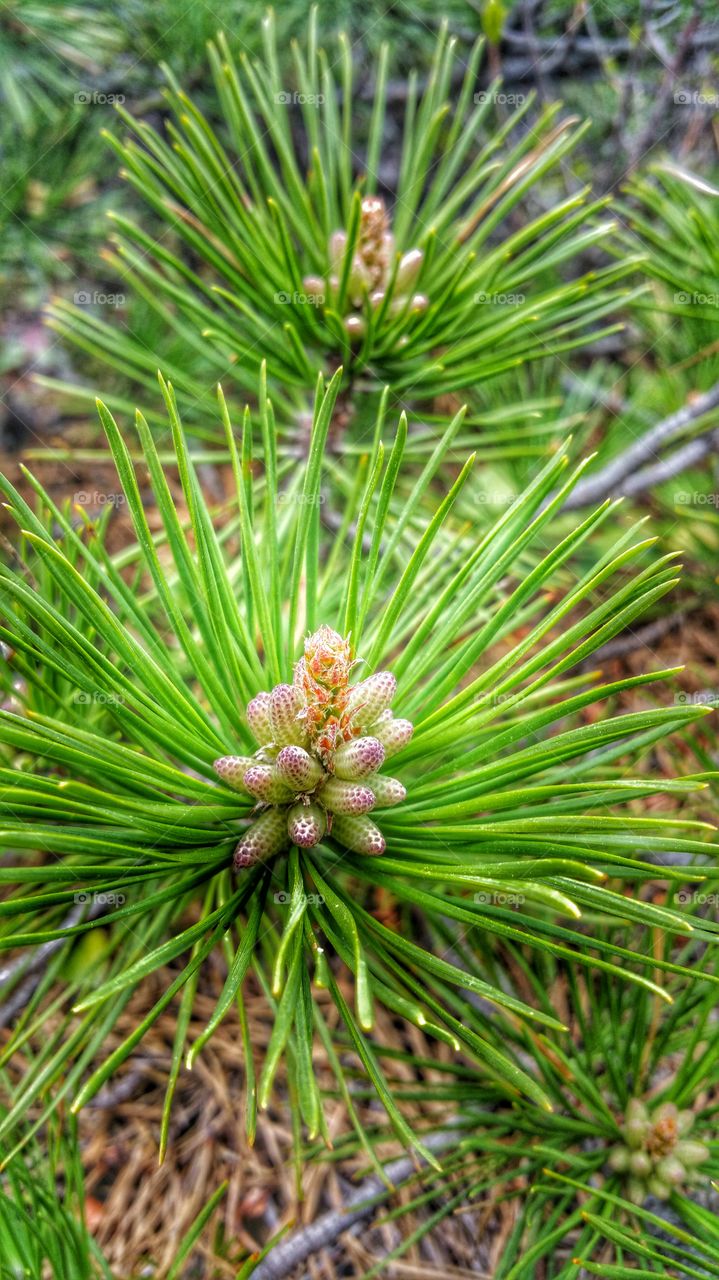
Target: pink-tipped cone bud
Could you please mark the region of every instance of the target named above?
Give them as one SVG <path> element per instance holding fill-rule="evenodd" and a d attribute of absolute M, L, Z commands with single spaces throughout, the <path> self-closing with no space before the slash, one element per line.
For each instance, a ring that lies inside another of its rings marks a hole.
<path fill-rule="evenodd" d="M 315 846 L 321 840 L 325 833 L 327 824 L 324 812 L 318 804 L 305 805 L 299 802 L 291 808 L 287 816 L 287 830 L 290 840 L 300 847 L 307 848 Z"/>
<path fill-rule="evenodd" d="M 246 867 L 260 859 L 266 859 L 280 852 L 287 842 L 287 824 L 286 809 L 271 808 L 263 812 L 260 816 L 246 831 L 235 849 L 233 864 L 236 871 Z"/>
<path fill-rule="evenodd" d="M 385 748 L 376 737 L 362 737 L 343 744 L 334 752 L 333 763 L 336 777 L 352 781 L 366 776 L 380 769 L 385 757 Z"/>
<path fill-rule="evenodd" d="M 247 705 L 246 714 L 250 729 L 259 745 L 265 745 L 272 741 L 273 732 L 270 717 L 270 704 L 271 694 L 263 691 L 256 695 Z"/>
<path fill-rule="evenodd" d="M 246 773 L 256 762 L 253 757 L 237 756 L 225 756 L 214 761 L 213 767 L 220 779 L 234 790 L 245 791 L 244 780 Z"/>
<path fill-rule="evenodd" d="M 272 689 L 270 696 L 270 717 L 273 741 L 279 746 L 290 745 L 303 745 L 306 740 L 306 730 L 298 717 L 302 706 L 302 699 L 298 689 L 291 685 L 279 684 Z"/>
<path fill-rule="evenodd" d="M 380 774 L 369 776 L 365 781 L 367 786 L 375 793 L 375 807 L 380 808 L 390 807 L 403 802 L 406 798 L 406 790 L 400 780 Z"/>
<path fill-rule="evenodd" d="M 347 233 L 343 230 L 337 230 L 331 235 L 329 243 L 329 256 L 331 267 L 338 268 L 342 265 L 347 245 Z"/>
<path fill-rule="evenodd" d="M 410 721 L 405 719 L 382 719 L 372 726 L 372 732 L 383 745 L 385 752 L 385 758 L 389 758 L 401 750 L 412 738 L 414 727 Z"/>
<path fill-rule="evenodd" d="M 372 731 L 375 736 L 379 736 L 377 733 L 377 728 L 388 723 L 394 719 L 394 714 L 391 708 L 386 708 L 377 718 L 376 722 L 372 727 Z"/>
<path fill-rule="evenodd" d="M 366 727 L 374 723 L 384 710 L 388 708 L 395 694 L 397 685 L 395 677 L 389 671 L 381 671 L 374 674 L 353 687 L 350 691 L 346 708 L 347 712 L 353 719 L 356 724 Z"/>
<path fill-rule="evenodd" d="M 408 291 L 417 278 L 419 271 L 424 259 L 424 254 L 422 250 L 416 248 L 407 252 L 401 257 L 396 274 L 395 285 L 397 292 Z"/>
<path fill-rule="evenodd" d="M 273 765 L 255 763 L 245 772 L 244 785 L 247 790 L 260 801 L 271 804 L 286 803 L 293 799 L 295 793 L 277 774 Z"/>
<path fill-rule="evenodd" d="M 348 283 L 348 291 L 350 298 L 354 300 L 356 306 L 361 306 L 365 294 L 372 288 L 372 280 L 370 272 L 359 257 L 355 256 L 351 266 Z"/>
<path fill-rule="evenodd" d="M 292 745 L 282 748 L 276 759 L 275 765 L 278 775 L 295 793 L 313 790 L 325 775 L 324 771 L 319 762 L 300 746 Z"/>
<path fill-rule="evenodd" d="M 383 835 L 379 829 L 367 815 L 360 816 L 338 816 L 334 818 L 332 826 L 332 834 L 340 844 L 355 852 L 368 855 L 377 856 L 385 852 L 386 845 Z"/>
<path fill-rule="evenodd" d="M 321 803 L 333 814 L 346 815 L 357 815 L 367 812 L 375 806 L 375 796 L 373 791 L 367 786 L 355 781 L 346 781 L 335 777 L 330 779 L 323 785 L 318 794 Z"/>

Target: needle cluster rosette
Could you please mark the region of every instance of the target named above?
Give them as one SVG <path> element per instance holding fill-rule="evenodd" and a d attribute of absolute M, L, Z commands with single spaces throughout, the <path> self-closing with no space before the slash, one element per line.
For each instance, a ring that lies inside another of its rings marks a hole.
<path fill-rule="evenodd" d="M 424 252 L 417 247 L 398 257 L 384 200 L 376 195 L 367 195 L 361 201 L 359 231 L 349 270 L 346 293 L 348 313 L 344 315 L 344 326 L 350 336 L 361 338 L 367 329 L 363 313 L 366 301 L 375 313 L 383 307 L 390 318 L 404 313 L 423 313 L 429 304 L 427 295 L 413 290 L 424 260 Z M 330 266 L 327 281 L 311 274 L 303 279 L 304 288 L 310 293 L 325 298 L 328 303 L 335 306 L 345 268 L 348 251 L 348 236 L 346 230 L 336 230 L 330 238 L 328 249 Z"/>
<path fill-rule="evenodd" d="M 608 1162 L 613 1171 L 627 1175 L 626 1195 L 633 1203 L 642 1204 L 649 1194 L 660 1200 L 667 1200 L 673 1190 L 685 1188 L 699 1178 L 698 1167 L 711 1155 L 705 1144 L 691 1137 L 695 1122 L 694 1111 L 678 1109 L 671 1101 L 661 1104 L 652 1111 L 639 1099 L 633 1097 L 628 1104 L 622 1126 L 623 1141 L 610 1150 Z"/>
<path fill-rule="evenodd" d="M 292 684 L 280 684 L 255 696 L 247 706 L 247 722 L 259 746 L 254 756 L 225 756 L 213 762 L 216 773 L 225 784 L 255 799 L 259 812 L 235 849 L 234 865 L 237 870 L 278 853 L 290 843 L 308 849 L 329 835 L 352 851 L 373 856 L 385 852 L 385 837 L 368 813 L 403 802 L 407 793 L 401 782 L 380 772 L 385 762 L 409 742 L 414 728 L 409 720 L 394 717 L 390 705 L 396 690 L 396 680 L 389 671 L 380 671 L 352 685 L 349 678 L 355 666 L 349 641 L 326 625 L 305 640 L 303 656 L 296 665 Z"/>

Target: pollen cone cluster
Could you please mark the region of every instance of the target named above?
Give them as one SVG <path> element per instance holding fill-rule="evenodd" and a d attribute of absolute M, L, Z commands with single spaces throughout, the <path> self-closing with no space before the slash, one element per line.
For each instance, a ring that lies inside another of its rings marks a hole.
<path fill-rule="evenodd" d="M 613 1147 L 609 1154 L 609 1165 L 613 1170 L 627 1175 L 626 1195 L 634 1203 L 641 1204 L 649 1194 L 660 1200 L 667 1200 L 674 1189 L 682 1189 L 697 1178 L 697 1167 L 709 1158 L 710 1152 L 704 1144 L 690 1136 L 696 1119 L 692 1110 L 679 1110 L 674 1103 L 663 1103 L 650 1113 L 642 1100 L 634 1098 L 628 1104 L 622 1128 L 623 1142 Z"/>
<path fill-rule="evenodd" d="M 418 247 L 405 253 L 395 266 L 397 254 L 384 201 L 377 195 L 367 195 L 361 200 L 359 233 L 350 265 L 346 297 L 350 311 L 344 318 L 345 329 L 352 336 L 362 337 L 367 326 L 362 312 L 366 301 L 375 312 L 385 306 L 389 316 L 394 317 L 405 311 L 424 312 L 428 305 L 427 295 L 412 292 L 425 256 Z M 339 229 L 329 239 L 330 274 L 326 283 L 321 277 L 307 276 L 302 283 L 309 292 L 324 296 L 329 292 L 329 301 L 335 302 L 345 268 L 348 246 L 347 232 Z"/>
<path fill-rule="evenodd" d="M 400 803 L 407 793 L 399 781 L 380 772 L 384 763 L 411 739 L 413 727 L 409 721 L 395 718 L 390 708 L 397 682 L 389 671 L 378 672 L 355 684 L 349 682 L 354 664 L 349 642 L 326 625 L 305 640 L 304 653 L 295 668 L 293 684 L 279 684 L 270 691 L 260 693 L 247 705 L 247 720 L 260 747 L 254 756 L 225 756 L 215 761 L 214 768 L 223 783 L 256 799 L 260 814 L 244 834 L 234 853 L 236 870 L 280 852 L 289 842 L 301 847 L 315 846 L 327 833 L 352 851 L 375 856 L 384 852 L 386 840 L 368 813 Z"/>

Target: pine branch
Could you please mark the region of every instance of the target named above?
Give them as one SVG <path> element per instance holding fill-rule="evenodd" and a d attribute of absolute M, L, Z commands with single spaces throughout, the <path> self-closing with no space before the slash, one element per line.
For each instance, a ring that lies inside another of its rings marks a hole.
<path fill-rule="evenodd" d="M 545 1089 L 521 1051 L 509 1053 L 484 1001 L 545 1027 L 561 1026 L 552 1008 L 507 994 L 480 956 L 442 935 L 447 921 L 559 957 L 569 946 L 579 966 L 600 967 L 617 981 L 653 986 L 654 956 L 639 948 L 631 966 L 597 950 L 579 924 L 583 911 L 623 915 L 677 934 L 687 929 L 681 910 L 610 890 L 605 868 L 638 884 L 656 874 L 649 853 L 706 850 L 706 827 L 686 814 L 662 809 L 637 818 L 629 804 L 659 794 L 683 796 L 702 781 L 626 775 L 634 752 L 704 718 L 705 706 L 652 704 L 627 715 L 607 714 L 604 703 L 662 677 L 651 672 L 598 685 L 577 670 L 585 659 L 633 625 L 677 580 L 671 556 L 652 561 L 647 541 L 624 529 L 576 572 L 575 554 L 612 520 L 610 503 L 582 518 L 557 546 L 546 546 L 553 518 L 578 476 L 561 446 L 485 536 L 468 544 L 461 499 L 471 496 L 472 455 L 457 474 L 455 448 L 462 412 L 447 425 L 419 475 L 402 476 L 411 429 L 403 415 L 391 432 L 381 408 L 369 451 L 349 474 L 327 442 L 343 377 L 340 369 L 326 386 L 320 377 L 306 455 L 284 459 L 264 376 L 239 436 L 220 392 L 220 415 L 235 484 L 233 513 L 208 507 L 170 385 L 160 380 L 174 445 L 164 466 L 145 418 L 137 415 L 137 441 L 99 406 L 135 541 L 111 556 L 103 541 L 108 521 L 73 520 L 30 475 L 34 507 L 4 478 L 0 485 L 22 534 L 23 560 L 0 566 L 6 686 L 15 688 L 21 711 L 0 710 L 0 819 L 17 864 L 0 868 L 0 880 L 17 885 L 1 948 L 41 946 L 90 932 L 94 921 L 58 925 L 58 912 L 81 892 L 110 907 L 100 975 L 72 974 L 76 1028 L 0 1122 L 0 1143 L 31 1105 L 62 1087 L 76 1111 L 96 1097 L 176 993 L 192 1005 L 198 974 L 218 947 L 226 948 L 228 967 L 224 989 L 202 1034 L 176 1052 L 194 1061 L 237 998 L 253 963 L 272 1011 L 273 1031 L 246 1114 L 269 1103 L 280 1062 L 298 1077 L 292 1103 L 296 1133 L 323 1134 L 324 1104 L 312 1063 L 323 987 L 399 1139 L 432 1161 L 393 1091 L 371 1036 L 379 1006 L 491 1070 L 506 1085 L 546 1107 Z M 101 1046 L 136 983 L 170 963 L 174 978 L 140 1026 L 106 1056 Z M 326 527 L 319 499 L 330 489 L 344 510 L 339 531 Z M 390 929 L 372 908 L 378 889 L 388 895 L 404 926 Z M 56 858 L 27 869 L 23 851 L 50 848 Z M 175 1075 L 170 1076 L 163 1128 L 166 1135 Z M 165 478 L 174 458 L 180 496 Z M 521 905 L 508 920 L 502 895 Z M 342 993 L 349 978 L 355 996 L 351 1008 Z M 148 489 L 158 523 L 148 525 Z"/>

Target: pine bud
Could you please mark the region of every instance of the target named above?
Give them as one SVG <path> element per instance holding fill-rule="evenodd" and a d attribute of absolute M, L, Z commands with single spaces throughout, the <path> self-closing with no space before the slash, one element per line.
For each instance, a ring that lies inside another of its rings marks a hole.
<path fill-rule="evenodd" d="M 246 831 L 235 849 L 234 858 L 234 869 L 239 870 L 253 864 L 256 860 L 270 857 L 280 852 L 287 842 L 287 822 L 285 809 L 273 807 L 263 812 L 260 816 Z"/>
<path fill-rule="evenodd" d="M 652 1172 L 652 1162 L 648 1153 L 643 1150 L 633 1150 L 629 1157 L 629 1167 L 632 1173 L 638 1177 L 645 1177 Z"/>
<path fill-rule="evenodd" d="M 628 1121 L 625 1126 L 625 1135 L 628 1146 L 635 1150 L 644 1147 L 648 1132 L 648 1124 L 639 1120 Z"/>
<path fill-rule="evenodd" d="M 672 1186 L 657 1176 L 653 1176 L 648 1180 L 647 1187 L 649 1192 L 658 1200 L 663 1201 L 669 1199 L 672 1190 Z"/>
<path fill-rule="evenodd" d="M 334 770 L 337 777 L 348 780 L 354 780 L 376 772 L 382 765 L 385 755 L 385 750 L 381 742 L 376 737 L 362 737 L 343 744 L 335 751 L 333 760 Z"/>
<path fill-rule="evenodd" d="M 616 1172 L 627 1172 L 629 1168 L 630 1157 L 630 1153 L 627 1147 L 621 1145 L 617 1145 L 610 1150 L 608 1158 L 608 1165 Z"/>
<path fill-rule="evenodd" d="M 296 744 L 303 745 L 306 740 L 306 734 L 303 724 L 298 718 L 302 705 L 301 695 L 295 687 L 287 684 L 278 684 L 272 689 L 270 697 L 270 717 L 273 741 L 280 746 Z"/>
<path fill-rule="evenodd" d="M 373 724 L 384 710 L 388 709 L 396 691 L 397 683 L 395 678 L 389 671 L 382 671 L 374 674 L 356 685 L 350 690 L 347 702 L 347 712 L 357 724 L 364 727 Z"/>
<path fill-rule="evenodd" d="M 389 671 L 376 672 L 352 687 L 350 677 L 356 662 L 350 639 L 324 623 L 304 640 L 303 654 L 295 664 L 292 684 L 279 684 L 256 695 L 247 706 L 247 721 L 260 746 L 254 757 L 223 757 L 214 764 L 220 778 L 269 807 L 246 832 L 236 849 L 235 866 L 246 866 L 257 858 L 278 852 L 290 840 L 300 847 L 311 848 L 328 832 L 356 852 L 380 855 L 386 843 L 379 829 L 364 816 L 377 805 L 388 808 L 406 799 L 405 787 L 396 779 L 379 774 L 386 755 L 408 743 L 414 729 L 408 720 L 395 720 L 389 705 L 396 690 L 396 680 Z M 394 253 L 381 200 L 373 196 L 363 211 L 362 262 L 377 267 L 388 247 Z M 336 248 L 342 243 L 342 235 L 336 236 Z"/>
<path fill-rule="evenodd" d="M 626 1118 L 627 1122 L 641 1121 L 647 1123 L 649 1119 L 648 1111 L 644 1103 L 639 1099 L 634 1097 L 629 1100 L 626 1110 Z"/>
<path fill-rule="evenodd" d="M 315 295 L 324 299 L 325 286 L 325 282 L 323 278 L 319 276 L 310 275 L 303 277 L 303 288 L 307 293 Z"/>
<path fill-rule="evenodd" d="M 632 1203 L 638 1205 L 642 1205 L 646 1197 L 645 1183 L 635 1178 L 630 1178 L 627 1185 L 626 1198 Z"/>
<path fill-rule="evenodd" d="M 364 296 L 371 289 L 373 281 L 369 270 L 363 262 L 356 256 L 353 261 L 349 275 L 348 284 L 348 292 L 354 306 L 361 307 Z"/>
<path fill-rule="evenodd" d="M 637 1149 L 643 1146 L 649 1134 L 650 1124 L 648 1114 L 645 1106 L 638 1098 L 630 1099 L 626 1112 L 625 1136 L 628 1144 L 632 1149 Z"/>
<path fill-rule="evenodd" d="M 254 757 L 236 756 L 230 755 L 214 760 L 213 767 L 220 779 L 234 790 L 245 791 L 244 780 L 247 770 L 256 763 Z"/>
<path fill-rule="evenodd" d="M 386 275 L 390 257 L 394 255 L 394 240 L 389 229 L 389 219 L 384 202 L 381 197 L 375 194 L 367 194 L 361 199 L 359 232 L 355 263 L 361 263 L 372 287 L 377 287 Z"/>
<path fill-rule="evenodd" d="M 271 804 L 286 803 L 293 799 L 295 793 L 278 775 L 273 765 L 255 763 L 246 771 L 244 779 L 244 786 L 251 794 L 264 803 Z"/>
<path fill-rule="evenodd" d="M 418 248 L 411 249 L 397 259 L 396 239 L 391 230 L 389 216 L 382 197 L 369 193 L 361 199 L 359 226 L 351 261 L 347 263 L 349 239 L 346 230 L 338 229 L 329 237 L 327 291 L 337 301 L 340 278 L 347 271 L 346 310 L 343 320 L 346 331 L 356 346 L 367 330 L 363 313 L 367 299 L 375 310 L 385 301 L 390 285 L 392 290 L 388 311 L 389 316 L 405 315 L 409 317 L 428 308 L 429 298 L 423 292 L 412 293 L 419 277 L 424 260 L 424 252 Z M 305 287 L 314 286 L 309 292 L 326 293 L 317 287 L 318 277 L 305 277 Z M 408 343 L 408 334 L 393 335 L 393 343 L 398 348 Z"/>
<path fill-rule="evenodd" d="M 394 715 L 391 708 L 387 708 L 378 716 L 373 728 L 373 732 L 375 736 L 379 736 L 377 733 L 377 729 L 383 725 L 385 725 L 394 720 Z"/>
<path fill-rule="evenodd" d="M 693 1111 L 689 1109 L 680 1110 L 677 1116 L 677 1133 L 682 1136 L 688 1134 L 694 1125 L 695 1120 L 695 1116 Z"/>
<path fill-rule="evenodd" d="M 380 719 L 376 724 L 371 726 L 373 735 L 378 738 L 384 747 L 386 760 L 401 750 L 412 738 L 414 726 L 408 719 Z"/>
<path fill-rule="evenodd" d="M 355 852 L 368 855 L 381 855 L 385 850 L 386 844 L 381 832 L 368 816 L 338 816 L 333 819 L 332 834 L 343 845 Z"/>
<path fill-rule="evenodd" d="M 658 1162 L 655 1169 L 656 1174 L 662 1181 L 673 1185 L 677 1185 L 684 1181 L 686 1174 L 686 1170 L 680 1159 L 675 1155 L 668 1155 Z"/>
<path fill-rule="evenodd" d="M 246 713 L 249 726 L 259 745 L 265 745 L 271 742 L 273 734 L 270 716 L 270 705 L 271 695 L 264 691 L 257 694 L 247 705 Z"/>
<path fill-rule="evenodd" d="M 324 812 L 318 804 L 305 805 L 299 802 L 290 809 L 287 818 L 287 829 L 290 840 L 300 847 L 307 848 L 315 846 L 322 838 L 325 832 L 327 824 Z"/>
<path fill-rule="evenodd" d="M 677 1142 L 675 1149 L 675 1154 L 685 1167 L 694 1167 L 702 1163 L 709 1158 L 709 1149 L 702 1143 L 697 1141 L 684 1139 Z"/>
<path fill-rule="evenodd" d="M 655 1124 L 669 1122 L 673 1125 L 676 1125 L 679 1113 L 677 1106 L 671 1102 L 664 1102 L 652 1113 L 652 1123 Z"/>
<path fill-rule="evenodd" d="M 424 254 L 422 250 L 416 248 L 409 251 L 402 256 L 399 263 L 395 280 L 395 286 L 398 293 L 407 292 L 415 282 L 424 259 Z"/>
<path fill-rule="evenodd" d="M 313 790 L 325 775 L 324 771 L 319 762 L 300 746 L 291 745 L 282 748 L 276 759 L 275 765 L 279 777 L 292 788 L 295 793 Z"/>
<path fill-rule="evenodd" d="M 330 778 L 323 785 L 319 792 L 319 798 L 326 809 L 335 814 L 346 815 L 355 815 L 367 812 L 375 806 L 375 794 L 368 786 L 352 781 L 345 781 L 338 778 Z"/>
<path fill-rule="evenodd" d="M 306 696 L 314 692 L 314 686 L 318 685 L 326 690 L 341 690 L 347 685 L 352 664 L 350 642 L 329 626 L 323 625 L 305 639 L 303 657 L 295 668 L 295 685 L 303 689 Z"/>
<path fill-rule="evenodd" d="M 365 324 L 363 319 L 358 315 L 351 314 L 345 318 L 344 325 L 346 331 L 350 337 L 363 337 L 365 330 Z"/>
<path fill-rule="evenodd" d="M 380 774 L 373 774 L 365 779 L 366 784 L 375 794 L 375 808 L 384 808 L 391 807 L 402 802 L 406 799 L 406 789 L 400 781 L 391 777 Z"/>
<path fill-rule="evenodd" d="M 342 266 L 347 246 L 347 233 L 343 230 L 337 230 L 331 235 L 329 243 L 329 257 L 332 267 L 339 269 Z"/>

